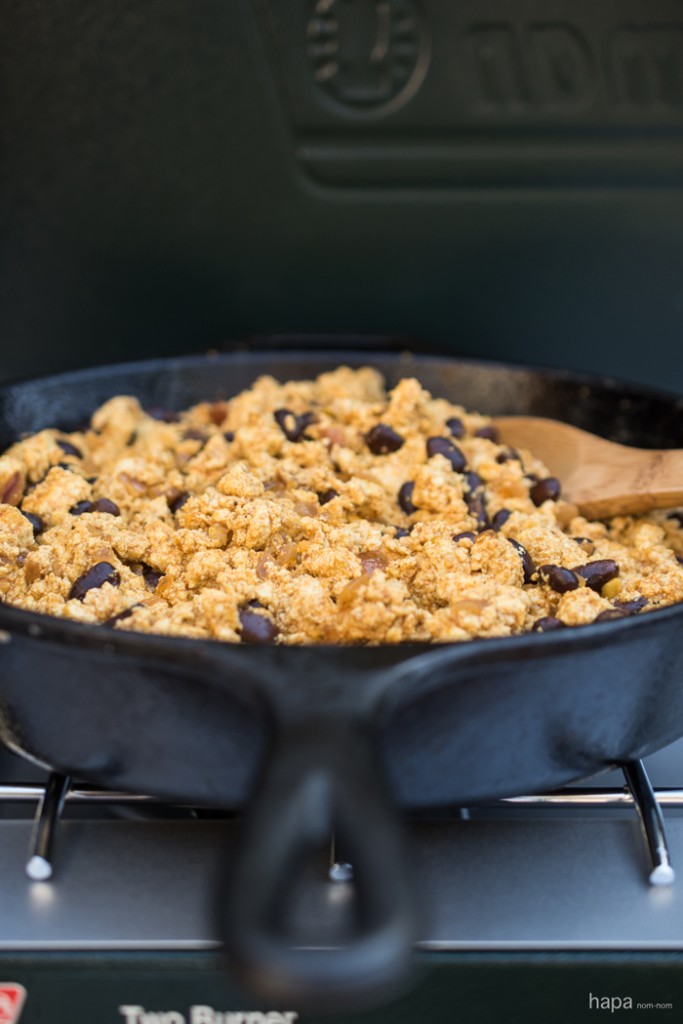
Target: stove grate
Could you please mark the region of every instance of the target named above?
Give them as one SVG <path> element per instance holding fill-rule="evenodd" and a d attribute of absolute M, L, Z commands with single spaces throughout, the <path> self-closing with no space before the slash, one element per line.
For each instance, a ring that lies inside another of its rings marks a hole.
<path fill-rule="evenodd" d="M 675 872 L 671 863 L 662 807 L 683 808 L 683 789 L 653 789 L 642 761 L 638 760 L 619 765 L 624 775 L 625 786 L 612 788 L 566 788 L 552 792 L 505 798 L 494 803 L 497 807 L 530 809 L 633 808 L 638 814 L 650 865 L 649 882 L 655 886 L 669 886 L 675 881 Z M 25 872 L 31 880 L 44 882 L 52 877 L 54 857 L 60 824 L 65 805 L 139 805 L 159 808 L 176 806 L 150 795 L 109 790 L 85 783 L 74 783 L 69 776 L 53 771 L 45 783 L 27 784 L 16 783 L 0 784 L 0 803 L 33 802 L 37 804 Z M 332 836 L 330 851 L 330 878 L 334 881 L 349 881 L 353 874 L 353 866 L 342 859 Z M 467 818 L 471 809 L 461 808 L 460 817 Z"/>

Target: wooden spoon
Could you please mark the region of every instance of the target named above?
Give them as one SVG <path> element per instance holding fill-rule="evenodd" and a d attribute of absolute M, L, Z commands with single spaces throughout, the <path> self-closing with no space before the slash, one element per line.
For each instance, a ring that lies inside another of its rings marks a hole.
<path fill-rule="evenodd" d="M 581 513 L 588 518 L 603 518 L 621 514 L 641 514 L 653 509 L 683 506 L 683 450 L 648 450 L 629 447 L 614 443 L 559 421 L 537 417 L 513 416 L 494 419 L 502 442 L 517 448 L 527 449 L 547 466 L 551 473 L 562 482 L 562 497 L 578 506 Z"/>

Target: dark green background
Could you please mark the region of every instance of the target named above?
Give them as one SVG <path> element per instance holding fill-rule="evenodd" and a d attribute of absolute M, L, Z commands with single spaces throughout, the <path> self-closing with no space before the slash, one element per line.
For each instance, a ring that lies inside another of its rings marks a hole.
<path fill-rule="evenodd" d="M 306 25 L 314 4 L 296 0 L 4 0 L 0 6 L 0 376 L 6 377 L 134 357 L 222 347 L 231 339 L 272 332 L 367 332 L 408 336 L 455 352 L 601 371 L 682 390 L 681 329 L 683 325 L 683 42 L 683 10 L 678 0 L 428 1 L 421 5 L 433 56 L 421 91 L 400 110 L 379 116 L 335 109 L 315 83 L 306 59 Z M 522 73 L 532 75 L 524 96 L 487 108 L 478 96 L 467 65 L 472 25 L 502 25 L 515 42 Z M 573 96 L 571 60 L 549 85 L 533 70 L 534 25 L 555 25 L 578 41 L 592 78 L 585 97 Z M 637 56 L 632 95 L 614 83 L 608 48 L 624 26 L 646 42 L 668 25 L 674 41 L 661 74 Z M 325 151 L 330 181 L 322 183 L 315 154 Z"/>

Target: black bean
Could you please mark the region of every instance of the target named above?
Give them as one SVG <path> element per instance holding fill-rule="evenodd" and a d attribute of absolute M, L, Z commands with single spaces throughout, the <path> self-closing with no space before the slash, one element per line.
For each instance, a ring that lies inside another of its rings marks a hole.
<path fill-rule="evenodd" d="M 183 434 L 183 440 L 194 440 L 205 444 L 208 439 L 208 434 L 201 430 L 195 429 L 188 429 Z"/>
<path fill-rule="evenodd" d="M 499 464 L 503 464 L 509 461 L 521 461 L 521 458 L 519 454 L 515 449 L 509 447 L 500 452 L 496 457 L 496 462 Z"/>
<path fill-rule="evenodd" d="M 33 528 L 34 536 L 37 536 L 46 530 L 46 524 L 40 515 L 22 511 L 22 515 L 30 522 Z"/>
<path fill-rule="evenodd" d="M 538 572 L 540 579 L 551 587 L 556 593 L 565 593 L 577 589 L 580 584 L 579 578 L 575 572 L 557 565 L 551 564 L 547 564 L 539 567 Z"/>
<path fill-rule="evenodd" d="M 683 557 L 676 555 L 676 559 L 678 563 L 682 566 L 683 566 Z"/>
<path fill-rule="evenodd" d="M 83 455 L 79 448 L 67 441 L 57 439 L 56 443 L 61 449 L 65 455 L 69 455 L 77 458 L 82 459 Z"/>
<path fill-rule="evenodd" d="M 376 455 L 385 454 L 397 451 L 404 445 L 404 438 L 388 425 L 383 423 L 379 423 L 370 430 L 365 436 L 365 440 L 372 453 Z"/>
<path fill-rule="evenodd" d="M 460 449 L 448 438 L 436 436 L 437 437 L 430 437 L 427 441 L 427 456 L 430 458 L 436 455 L 442 455 L 450 462 L 454 471 L 459 473 L 464 471 L 466 467 L 466 460 L 464 455 Z"/>
<path fill-rule="evenodd" d="M 118 505 L 114 502 L 107 498 L 100 498 L 93 502 L 89 511 L 112 515 L 117 517 L 121 515 Z"/>
<path fill-rule="evenodd" d="M 494 425 L 488 425 L 475 430 L 474 435 L 476 437 L 487 439 L 497 443 L 499 439 L 499 433 L 497 429 Z"/>
<path fill-rule="evenodd" d="M 549 477 L 535 482 L 530 490 L 530 496 L 533 502 L 537 507 L 549 500 L 555 501 L 559 498 L 561 491 L 561 486 L 559 480 L 553 477 Z"/>
<path fill-rule="evenodd" d="M 474 492 L 470 492 L 464 498 L 469 514 L 475 518 L 477 524 L 477 528 L 480 532 L 487 529 L 491 526 L 485 502 L 483 496 Z"/>
<path fill-rule="evenodd" d="M 395 527 L 395 539 L 401 539 L 405 537 L 410 535 L 411 531 L 411 527 L 406 528 L 402 527 Z"/>
<path fill-rule="evenodd" d="M 105 498 L 100 498 L 93 502 L 85 500 L 78 502 L 69 510 L 71 515 L 81 515 L 85 513 L 91 513 L 96 512 L 119 517 L 121 513 L 118 505 L 109 499 Z"/>
<path fill-rule="evenodd" d="M 547 616 L 541 618 L 534 623 L 531 631 L 543 633 L 552 631 L 563 628 L 566 628 L 566 624 L 557 618 L 552 616 Z"/>
<path fill-rule="evenodd" d="M 475 541 L 476 537 L 475 533 L 470 531 L 464 531 L 453 536 L 452 540 L 456 543 L 462 540 L 469 540 L 473 542 Z"/>
<path fill-rule="evenodd" d="M 671 513 L 667 516 L 667 520 L 676 522 L 679 527 L 683 528 L 683 511 L 678 511 Z"/>
<path fill-rule="evenodd" d="M 167 500 L 170 511 L 175 514 L 188 501 L 190 496 L 188 492 L 183 492 L 172 498 Z"/>
<path fill-rule="evenodd" d="M 114 628 L 118 622 L 123 621 L 131 617 L 135 609 L 142 606 L 141 604 L 137 603 L 102 622 L 101 625 L 108 628 Z"/>
<path fill-rule="evenodd" d="M 316 422 L 316 417 L 314 413 L 309 411 L 302 414 L 298 417 L 301 427 L 302 432 L 309 426 Z"/>
<path fill-rule="evenodd" d="M 326 504 L 338 496 L 339 492 L 333 488 L 329 488 L 323 492 L 319 492 L 318 495 L 319 502 L 322 506 Z"/>
<path fill-rule="evenodd" d="M 620 609 L 629 615 L 637 614 L 639 612 L 648 605 L 648 600 L 642 596 L 628 601 L 622 601 L 616 600 L 613 602 L 615 607 Z"/>
<path fill-rule="evenodd" d="M 612 608 L 606 609 L 597 615 L 593 622 L 597 623 L 611 621 L 628 617 L 628 613 L 618 608 L 614 607 Z"/>
<path fill-rule="evenodd" d="M 619 567 L 615 561 L 608 559 L 586 563 L 585 565 L 573 567 L 573 571 L 584 579 L 588 587 L 599 593 L 605 584 L 619 575 Z"/>
<path fill-rule="evenodd" d="M 174 423 L 180 421 L 180 415 L 176 412 L 163 407 L 154 405 L 145 410 L 148 416 L 156 420 L 168 423 Z"/>
<path fill-rule="evenodd" d="M 508 538 L 509 541 L 517 551 L 521 558 L 524 576 L 524 583 L 528 583 L 532 582 L 532 578 L 536 570 L 532 559 L 526 548 L 520 543 L 513 539 Z"/>
<path fill-rule="evenodd" d="M 235 435 L 233 431 L 227 431 L 223 433 L 223 435 L 226 441 L 230 443 L 230 442 L 234 441 L 234 439 Z"/>
<path fill-rule="evenodd" d="M 288 440 L 293 441 L 297 439 L 298 431 L 298 418 L 294 412 L 285 408 L 280 408 L 274 412 L 274 419 Z"/>
<path fill-rule="evenodd" d="M 309 412 L 304 413 L 298 416 L 290 410 L 285 408 L 282 408 L 275 411 L 274 418 L 280 428 L 290 442 L 297 442 L 304 439 L 304 433 L 307 427 L 316 420 L 314 414 Z"/>
<path fill-rule="evenodd" d="M 70 472 L 74 472 L 74 468 L 71 464 L 60 462 L 56 464 L 57 467 Z"/>
<path fill-rule="evenodd" d="M 76 503 L 75 505 L 71 507 L 69 511 L 71 515 L 77 516 L 91 511 L 92 507 L 92 503 L 88 500 L 83 500 Z"/>
<path fill-rule="evenodd" d="M 465 486 L 469 488 L 469 493 L 465 493 L 465 501 L 468 513 L 476 519 L 478 530 L 488 529 L 491 526 L 482 492 L 483 486 L 483 481 L 478 473 L 465 473 Z"/>
<path fill-rule="evenodd" d="M 510 510 L 502 508 L 493 516 L 491 524 L 494 530 L 499 531 L 508 520 L 512 514 Z"/>
<path fill-rule="evenodd" d="M 85 572 L 74 581 L 69 593 L 69 599 L 77 599 L 82 601 L 89 590 L 100 587 L 107 583 L 117 588 L 121 580 L 118 572 L 109 562 L 100 562 Z"/>
<path fill-rule="evenodd" d="M 411 515 L 416 511 L 416 507 L 413 502 L 414 482 L 412 481 L 408 481 L 401 486 L 398 493 L 398 503 L 406 515 Z"/>
<path fill-rule="evenodd" d="M 239 616 L 241 628 L 240 633 L 243 642 L 260 645 L 268 645 L 274 643 L 279 631 L 276 625 L 267 617 L 245 606 L 239 610 Z"/>
<path fill-rule="evenodd" d="M 165 574 L 164 572 L 156 570 L 146 564 L 143 564 L 142 575 L 146 586 L 151 590 L 155 590 L 159 582 Z"/>
<path fill-rule="evenodd" d="M 457 417 L 451 417 L 446 421 L 445 425 L 448 429 L 454 438 L 459 439 L 465 435 L 465 426 L 461 419 Z"/>

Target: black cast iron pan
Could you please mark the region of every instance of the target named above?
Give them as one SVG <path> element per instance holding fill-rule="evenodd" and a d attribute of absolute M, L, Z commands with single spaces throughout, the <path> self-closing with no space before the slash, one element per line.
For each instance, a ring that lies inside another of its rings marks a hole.
<path fill-rule="evenodd" d="M 387 995 L 406 975 L 420 915 L 396 809 L 454 805 L 555 787 L 622 762 L 642 757 L 683 734 L 683 605 L 636 617 L 572 630 L 463 644 L 333 648 L 253 647 L 157 637 L 79 625 L 0 606 L 0 734 L 9 747 L 47 766 L 108 786 L 219 808 L 248 808 L 242 851 L 233 866 L 222 915 L 227 950 L 242 976 L 263 996 L 296 1006 L 343 1009 Z M 21 383 L 0 389 L 0 450 L 23 433 L 53 424 L 72 429 L 113 393 L 135 394 L 145 404 L 182 408 L 194 402 L 229 397 L 266 371 L 282 379 L 312 376 L 341 364 L 372 364 L 385 373 L 390 384 L 411 373 L 433 392 L 481 411 L 554 416 L 623 442 L 655 447 L 683 447 L 682 400 L 605 380 L 491 364 L 381 353 L 309 352 L 253 352 L 116 366 Z M 291 873 L 309 848 L 325 841 L 333 829 L 356 870 L 358 911 L 353 934 L 339 937 L 338 949 L 294 949 L 282 928 L 282 901 Z"/>

